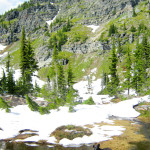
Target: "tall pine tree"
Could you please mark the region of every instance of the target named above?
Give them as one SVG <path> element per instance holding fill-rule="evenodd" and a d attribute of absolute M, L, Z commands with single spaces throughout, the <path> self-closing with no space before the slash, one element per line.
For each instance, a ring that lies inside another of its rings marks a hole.
<path fill-rule="evenodd" d="M 10 56 L 8 52 L 8 54 L 6 64 L 6 73 L 7 71 L 6 84 L 7 92 L 10 94 L 14 94 L 15 92 L 15 83 L 13 75 L 13 71 L 14 70 L 10 69 Z"/>
<path fill-rule="evenodd" d="M 59 64 L 58 65 L 58 74 L 57 78 L 58 84 L 57 82 L 58 86 L 58 90 L 59 98 L 63 99 L 62 100 L 62 105 L 66 100 L 66 94 L 67 90 L 66 87 L 66 83 L 63 67 L 61 63 Z"/>
<path fill-rule="evenodd" d="M 107 87 L 110 94 L 110 95 L 114 95 L 116 98 L 119 84 L 119 79 L 117 73 L 117 65 L 118 59 L 116 54 L 116 50 L 114 38 L 113 40 L 112 55 L 110 59 L 111 61 L 111 63 L 109 67 L 110 71 L 110 76 L 111 74 L 110 80 Z"/>
<path fill-rule="evenodd" d="M 143 90 L 143 85 L 145 82 L 145 80 L 146 70 L 144 66 L 145 64 L 143 60 L 143 52 L 142 45 L 138 43 L 137 42 L 137 47 L 135 53 L 134 57 L 135 55 L 134 69 L 134 73 L 132 83 L 133 88 L 135 89 L 138 95 L 141 94 L 142 94 Z"/>
<path fill-rule="evenodd" d="M 22 87 L 25 95 L 26 94 L 33 88 L 32 82 L 31 84 L 32 78 L 32 74 L 33 76 L 34 71 L 38 70 L 38 68 L 36 60 L 34 58 L 34 52 L 32 47 L 31 44 L 30 37 L 27 42 L 25 35 L 25 31 L 24 26 L 22 30 L 21 45 L 21 53 L 20 62 L 21 76 L 22 74 L 21 78 L 22 82 L 21 81 L 19 82 L 23 84 Z"/>
<path fill-rule="evenodd" d="M 70 62 L 69 62 L 68 66 L 67 75 L 67 82 L 68 88 L 71 88 L 74 82 L 74 77 L 72 69 Z"/>
<path fill-rule="evenodd" d="M 126 68 L 125 79 L 126 79 L 124 83 L 125 88 L 127 88 L 128 92 L 128 96 L 130 93 L 130 89 L 132 85 L 131 78 L 132 78 L 131 73 L 132 68 L 131 65 L 132 65 L 131 58 L 131 51 L 129 47 L 130 46 L 127 46 L 127 50 L 126 53 L 127 51 L 126 58 L 126 66 L 125 64 Z"/>
<path fill-rule="evenodd" d="M 22 76 L 23 78 L 25 73 L 26 67 L 26 47 L 27 43 L 26 39 L 25 35 L 26 37 L 25 32 L 25 30 L 23 26 L 22 31 L 21 44 L 21 55 L 20 60 L 21 58 L 20 62 L 21 60 L 20 65 L 20 67 Z"/>
<path fill-rule="evenodd" d="M 147 36 L 145 35 L 143 36 L 142 45 L 143 53 L 145 54 L 143 54 L 145 65 L 144 66 L 146 69 L 149 68 L 150 64 L 150 46 L 148 42 Z"/>

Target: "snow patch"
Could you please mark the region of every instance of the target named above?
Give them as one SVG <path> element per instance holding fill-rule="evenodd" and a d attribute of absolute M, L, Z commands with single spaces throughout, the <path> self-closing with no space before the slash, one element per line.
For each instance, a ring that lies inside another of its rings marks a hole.
<path fill-rule="evenodd" d="M 96 73 L 97 72 L 97 68 L 95 68 L 91 70 L 91 73 Z"/>
<path fill-rule="evenodd" d="M 57 14 L 52 20 L 51 20 L 45 22 L 50 26 L 51 23 L 53 23 L 60 11 L 60 9 Z"/>
<path fill-rule="evenodd" d="M 100 26 L 91 25 L 87 25 L 87 27 L 92 28 L 92 32 L 94 33 L 99 27 Z"/>
<path fill-rule="evenodd" d="M 100 104 L 107 103 L 111 101 L 113 97 L 109 97 L 109 95 L 97 95 L 98 92 L 101 91 L 102 87 L 101 89 L 101 84 L 102 80 L 100 79 L 99 79 L 95 81 L 92 81 L 91 86 L 91 88 L 89 92 L 88 85 L 88 81 L 81 81 L 75 84 L 74 85 L 73 87 L 77 90 L 78 90 L 79 93 L 78 93 L 80 97 L 84 98 L 83 99 L 83 101 L 89 99 L 87 98 L 92 97 L 94 101 L 96 104 Z M 93 79 L 95 79 L 94 77 Z"/>
<path fill-rule="evenodd" d="M 4 52 L 4 53 L 0 55 L 0 58 L 5 57 L 8 55 L 8 52 Z"/>
<path fill-rule="evenodd" d="M 4 50 L 7 46 L 5 46 L 1 44 L 0 45 L 0 51 Z"/>

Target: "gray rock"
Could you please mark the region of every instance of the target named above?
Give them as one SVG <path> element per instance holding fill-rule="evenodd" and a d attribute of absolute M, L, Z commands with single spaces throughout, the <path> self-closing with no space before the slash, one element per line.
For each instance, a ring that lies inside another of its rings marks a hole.
<path fill-rule="evenodd" d="M 134 34 L 132 32 L 131 35 L 129 37 L 129 42 L 132 43 L 134 42 Z"/>
<path fill-rule="evenodd" d="M 104 43 L 106 42 L 94 41 L 95 42 L 90 41 L 92 42 L 87 42 L 82 44 L 78 43 L 71 44 L 62 46 L 62 51 L 68 51 L 76 53 L 82 53 L 84 54 L 90 52 L 94 52 L 99 50 L 106 51 L 104 50 L 109 50 L 111 49 L 109 45 L 110 44 Z"/>
<path fill-rule="evenodd" d="M 140 105 L 142 106 L 137 106 L 136 105 L 135 110 L 140 111 L 148 111 L 146 110 L 150 111 L 150 105 Z"/>

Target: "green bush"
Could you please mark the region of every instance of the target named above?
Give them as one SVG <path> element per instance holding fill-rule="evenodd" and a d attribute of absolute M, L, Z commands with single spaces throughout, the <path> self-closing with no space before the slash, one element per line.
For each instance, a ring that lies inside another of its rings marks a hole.
<path fill-rule="evenodd" d="M 69 112 L 76 112 L 73 106 L 70 106 L 69 108 Z"/>
<path fill-rule="evenodd" d="M 136 32 L 136 28 L 132 25 L 130 29 L 131 32 Z"/>
<path fill-rule="evenodd" d="M 90 99 L 84 101 L 83 104 L 94 105 L 96 103 L 94 102 L 92 97 L 88 98 Z"/>
<path fill-rule="evenodd" d="M 4 99 L 0 97 L 0 107 L 1 109 L 5 109 L 6 112 L 10 112 L 10 108 L 12 108 L 8 105 L 7 101 L 6 103 Z"/>
<path fill-rule="evenodd" d="M 45 114 L 49 114 L 50 113 L 48 107 L 39 107 L 39 111 L 41 115 Z"/>

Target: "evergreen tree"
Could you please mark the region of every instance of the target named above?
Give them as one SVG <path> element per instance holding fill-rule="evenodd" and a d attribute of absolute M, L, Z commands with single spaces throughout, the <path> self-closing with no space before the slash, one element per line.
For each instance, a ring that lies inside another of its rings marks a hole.
<path fill-rule="evenodd" d="M 68 65 L 67 76 L 67 82 L 68 88 L 72 87 L 72 86 L 74 82 L 73 79 L 74 81 L 74 77 L 72 69 L 70 62 Z"/>
<path fill-rule="evenodd" d="M 6 73 L 7 71 L 6 84 L 7 92 L 10 94 L 14 94 L 15 92 L 15 83 L 13 75 L 13 71 L 11 70 L 10 69 L 10 56 L 8 52 L 8 54 L 6 64 Z"/>
<path fill-rule="evenodd" d="M 21 58 L 20 62 L 21 60 L 20 65 L 20 67 L 22 76 L 23 78 L 25 73 L 26 67 L 26 48 L 27 42 L 25 36 L 25 30 L 23 26 L 22 31 L 21 44 L 21 55 L 20 60 Z"/>
<path fill-rule="evenodd" d="M 53 62 L 56 63 L 57 63 L 58 57 L 58 51 L 56 47 L 56 44 L 54 47 L 53 54 L 52 59 L 53 57 Z"/>
<path fill-rule="evenodd" d="M 145 82 L 145 77 L 146 71 L 144 66 L 145 64 L 143 60 L 143 55 L 142 46 L 141 44 L 137 44 L 137 47 L 135 53 L 134 72 L 132 83 L 133 88 L 136 90 L 137 94 L 142 94 L 143 90 L 143 85 Z"/>
<path fill-rule="evenodd" d="M 58 90 L 59 98 L 61 98 L 63 103 L 66 101 L 66 93 L 67 91 L 66 86 L 66 82 L 63 68 L 62 64 L 58 64 L 58 74 L 57 78 L 58 84 L 57 82 L 58 86 Z"/>
<path fill-rule="evenodd" d="M 22 30 L 21 47 L 21 58 L 20 62 L 21 76 L 22 74 L 21 78 L 22 82 L 19 82 L 23 84 L 22 86 L 24 90 L 24 94 L 30 92 L 31 88 L 33 88 L 33 86 L 31 82 L 33 73 L 34 71 L 38 70 L 38 68 L 36 60 L 34 58 L 34 53 L 33 49 L 31 45 L 30 39 L 29 37 L 28 42 L 25 37 L 25 33 L 24 26 Z"/>
<path fill-rule="evenodd" d="M 131 75 L 131 69 L 132 71 L 131 65 L 132 65 L 131 61 L 131 57 L 130 53 L 131 53 L 129 46 L 127 47 L 127 51 L 126 64 L 126 70 L 125 77 L 126 81 L 125 79 L 124 85 L 128 90 L 128 94 L 129 96 L 130 89 L 132 85 L 131 80 L 132 76 Z"/>
<path fill-rule="evenodd" d="M 6 84 L 7 86 L 7 90 L 9 94 L 15 94 L 16 90 L 15 83 L 14 79 L 13 72 L 11 69 L 9 73 L 7 76 L 7 80 Z"/>
<path fill-rule="evenodd" d="M 1 79 L 1 93 L 7 92 L 6 91 L 6 77 L 4 69 L 3 70 L 3 75 Z"/>
<path fill-rule="evenodd" d="M 121 40 L 122 39 L 118 38 L 118 49 L 117 47 L 118 57 L 122 56 L 121 55 L 123 50 L 122 51 Z"/>
<path fill-rule="evenodd" d="M 117 31 L 117 27 L 113 24 L 111 26 L 110 24 L 108 36 L 110 36 L 115 34 L 119 31 Z"/>
<path fill-rule="evenodd" d="M 111 61 L 110 68 L 109 66 L 110 72 L 110 76 L 111 74 L 110 80 L 107 87 L 110 94 L 111 95 L 117 96 L 117 94 L 119 83 L 119 79 L 117 73 L 117 65 L 118 59 L 117 58 L 115 45 L 114 38 L 113 40 L 112 55 L 110 59 Z"/>
<path fill-rule="evenodd" d="M 143 37 L 142 43 L 142 47 L 144 55 L 143 54 L 144 60 L 145 65 L 144 65 L 146 69 L 149 68 L 150 64 L 150 60 L 149 62 L 150 58 L 150 46 L 148 42 L 147 36 L 145 34 Z"/>
<path fill-rule="evenodd" d="M 31 45 L 30 38 L 29 38 L 27 42 L 26 49 L 26 82 L 29 83 L 32 81 L 32 78 L 31 78 L 33 74 L 33 71 L 34 73 L 37 69 L 38 71 L 38 66 L 36 61 L 34 57 L 35 57 L 34 51 Z"/>
<path fill-rule="evenodd" d="M 123 26 L 123 30 L 126 31 L 127 30 L 126 25 L 124 22 Z"/>
<path fill-rule="evenodd" d="M 71 27 L 70 19 L 68 17 L 67 24 L 67 31 L 70 31 Z"/>

